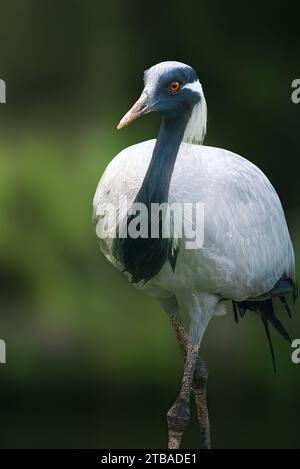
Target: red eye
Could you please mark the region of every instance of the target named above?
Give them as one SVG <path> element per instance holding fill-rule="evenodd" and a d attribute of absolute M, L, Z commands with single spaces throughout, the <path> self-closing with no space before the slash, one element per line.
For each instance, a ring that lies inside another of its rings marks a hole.
<path fill-rule="evenodd" d="M 170 83 L 169 86 L 169 90 L 173 92 L 175 92 L 179 90 L 181 85 L 180 84 L 178 81 L 174 81 Z"/>

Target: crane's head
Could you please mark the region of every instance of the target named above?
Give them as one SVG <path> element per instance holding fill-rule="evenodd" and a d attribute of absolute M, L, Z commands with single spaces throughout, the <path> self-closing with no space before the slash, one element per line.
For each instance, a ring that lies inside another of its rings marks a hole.
<path fill-rule="evenodd" d="M 166 61 L 153 66 L 144 73 L 144 89 L 139 99 L 121 120 L 117 128 L 121 129 L 137 118 L 144 114 L 154 111 L 160 112 L 165 117 L 179 117 L 185 114 L 189 116 L 189 120 L 185 131 L 184 140 L 189 142 L 202 143 L 206 130 L 207 111 L 206 104 L 202 88 L 195 70 L 191 67 L 180 62 L 172 61 Z"/>

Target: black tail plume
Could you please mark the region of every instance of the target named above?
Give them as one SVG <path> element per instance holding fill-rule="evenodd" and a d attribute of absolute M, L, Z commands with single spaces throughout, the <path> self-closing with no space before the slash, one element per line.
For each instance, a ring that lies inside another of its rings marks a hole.
<path fill-rule="evenodd" d="M 279 297 L 281 302 L 285 308 L 287 312 L 289 317 L 291 318 L 292 316 L 292 314 L 288 304 L 284 296 L 281 296 Z"/>
<path fill-rule="evenodd" d="M 272 358 L 273 366 L 275 374 L 277 370 L 276 368 L 276 365 L 274 349 L 270 334 L 268 323 L 268 321 L 264 318 L 262 316 L 262 321 L 264 325 L 265 330 L 269 344 L 271 354 Z"/>
<path fill-rule="evenodd" d="M 293 294 L 293 299 L 294 305 L 296 301 L 298 296 L 298 287 L 296 282 L 294 281 L 292 282 Z"/>
<path fill-rule="evenodd" d="M 237 302 L 233 301 L 233 309 L 236 318 L 236 309 L 242 318 L 247 310 L 255 311 L 260 317 L 263 323 L 264 327 L 267 337 L 270 348 L 274 370 L 276 372 L 275 354 L 270 334 L 269 327 L 270 322 L 280 335 L 290 343 L 291 343 L 291 339 L 288 333 L 282 324 L 276 316 L 274 312 L 272 299 L 269 299 L 261 301 L 249 301 Z M 279 297 L 287 310 L 290 317 L 291 312 L 284 296 Z"/>

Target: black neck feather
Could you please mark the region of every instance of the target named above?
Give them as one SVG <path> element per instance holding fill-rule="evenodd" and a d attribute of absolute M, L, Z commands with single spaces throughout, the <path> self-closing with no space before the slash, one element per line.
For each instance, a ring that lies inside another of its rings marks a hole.
<path fill-rule="evenodd" d="M 172 239 L 164 238 L 161 235 L 161 224 L 160 227 L 160 236 L 157 238 L 151 238 L 150 218 L 151 214 L 151 203 L 157 203 L 159 204 L 168 202 L 170 183 L 178 152 L 190 115 L 190 113 L 180 117 L 167 118 L 163 118 L 158 136 L 149 166 L 140 189 L 136 197 L 134 202 L 143 203 L 148 209 L 148 238 L 117 238 L 114 247 L 114 255 L 123 265 L 125 271 L 129 272 L 132 276 L 132 281 L 136 283 L 150 280 L 154 275 L 158 274 L 165 262 L 169 260 L 173 270 L 175 269 L 177 253 L 172 251 Z M 127 222 L 127 226 L 134 217 L 133 215 L 128 215 Z"/>

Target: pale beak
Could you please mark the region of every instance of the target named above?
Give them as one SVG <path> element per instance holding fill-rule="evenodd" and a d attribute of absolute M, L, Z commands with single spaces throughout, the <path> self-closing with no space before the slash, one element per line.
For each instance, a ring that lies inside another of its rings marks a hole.
<path fill-rule="evenodd" d="M 152 109 L 152 107 L 149 102 L 149 97 L 147 93 L 145 92 L 144 91 L 138 100 L 132 107 L 123 117 L 119 123 L 116 129 L 120 129 L 124 127 L 140 116 L 148 112 Z"/>

